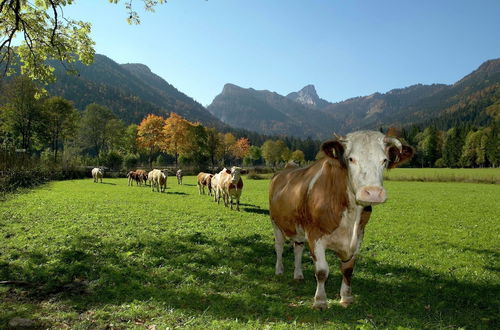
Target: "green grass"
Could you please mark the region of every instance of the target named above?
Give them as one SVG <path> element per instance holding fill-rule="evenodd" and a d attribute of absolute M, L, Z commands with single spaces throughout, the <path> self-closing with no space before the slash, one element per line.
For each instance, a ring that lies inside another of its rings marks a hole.
<path fill-rule="evenodd" d="M 473 169 L 463 168 L 458 169 L 442 168 L 396 168 L 386 172 L 385 177 L 386 180 L 402 181 L 447 182 L 485 183 L 500 184 L 500 168 L 477 168 Z"/>
<path fill-rule="evenodd" d="M 27 281 L 28 285 L 0 286 L 0 328 L 4 328 L 13 317 L 35 319 L 38 327 L 86 329 L 105 328 L 187 327 L 198 328 L 376 328 L 498 328 L 500 286 L 498 229 L 500 185 L 387 181 L 389 201 L 374 208 L 354 273 L 353 290 L 356 302 L 346 310 L 337 303 L 341 280 L 336 257 L 328 253 L 331 271 L 327 286 L 331 306 L 325 313 L 311 309 L 315 286 L 312 262 L 304 257 L 304 282 L 293 282 L 293 251 L 289 245 L 285 251 L 285 276 L 274 276 L 275 259 L 272 232 L 268 217 L 267 194 L 268 180 L 246 180 L 241 212 L 231 211 L 212 202 L 209 197 L 198 195 L 194 177 L 185 177 L 185 186 L 177 186 L 170 177 L 167 193 L 154 193 L 143 187 L 128 187 L 125 179 L 105 179 L 105 184 L 94 184 L 91 179 L 54 182 L 28 192 L 12 195 L 0 205 L 0 280 Z"/>

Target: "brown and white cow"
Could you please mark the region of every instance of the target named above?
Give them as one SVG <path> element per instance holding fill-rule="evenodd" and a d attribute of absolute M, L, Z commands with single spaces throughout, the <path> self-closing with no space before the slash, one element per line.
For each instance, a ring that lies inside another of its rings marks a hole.
<path fill-rule="evenodd" d="M 305 242 L 307 241 L 314 262 L 317 285 L 313 307 L 320 309 L 327 309 L 325 285 L 329 272 L 329 268 L 325 256 L 325 249 L 332 249 L 341 260 L 341 270 L 343 277 L 340 292 L 340 303 L 345 307 L 354 301 L 351 292 L 351 279 L 356 256 L 362 240 L 365 226 L 370 218 L 373 205 L 384 203 L 387 197 L 383 184 L 384 168 L 392 168 L 413 157 L 413 148 L 404 145 L 397 139 L 375 131 L 359 131 L 323 143 L 322 147 L 325 157 L 304 168 L 291 168 L 283 170 L 274 176 L 271 182 L 269 195 L 270 215 L 275 237 L 275 249 L 277 257 L 275 271 L 277 275 L 284 273 L 282 257 L 285 236 L 293 240 L 295 260 L 294 279 L 303 279 L 301 260 Z"/>
<path fill-rule="evenodd" d="M 212 187 L 211 182 L 213 175 L 213 174 L 201 172 L 197 175 L 197 184 L 199 192 L 200 195 L 205 193 L 205 187 L 209 188 L 208 189 L 208 195 L 211 196 L 212 194 Z"/>
<path fill-rule="evenodd" d="M 240 211 L 239 205 L 240 203 L 240 199 L 243 187 L 243 180 L 240 175 L 245 172 L 239 167 L 232 166 L 231 170 L 227 170 L 220 173 L 219 184 L 222 195 L 224 200 L 224 204 L 226 207 L 230 204 L 231 211 L 233 208 L 233 200 L 236 204 L 236 210 Z"/>

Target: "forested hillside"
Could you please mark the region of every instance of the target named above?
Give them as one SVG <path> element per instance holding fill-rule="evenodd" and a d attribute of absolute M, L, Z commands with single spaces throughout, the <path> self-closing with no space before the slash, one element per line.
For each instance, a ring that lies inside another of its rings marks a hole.
<path fill-rule="evenodd" d="M 83 110 L 88 104 L 97 103 L 109 107 L 121 119 L 128 123 L 138 123 L 149 113 L 166 116 L 171 112 L 175 112 L 194 121 L 198 121 L 211 126 L 223 126 L 220 121 L 213 116 L 200 104 L 179 91 L 160 77 L 152 73 L 144 64 L 127 64 L 121 65 L 102 55 L 97 54 L 93 64 L 88 66 L 78 63 L 74 64 L 79 75 L 68 75 L 61 64 L 55 62 L 56 70 L 56 82 L 47 86 L 47 89 L 51 95 L 57 95 L 74 102 L 76 108 Z"/>

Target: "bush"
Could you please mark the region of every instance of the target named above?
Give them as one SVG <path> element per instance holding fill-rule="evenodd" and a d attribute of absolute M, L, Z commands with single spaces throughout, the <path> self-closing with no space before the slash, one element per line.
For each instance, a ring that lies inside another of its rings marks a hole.
<path fill-rule="evenodd" d="M 127 154 L 124 158 L 124 166 L 126 170 L 131 170 L 136 168 L 139 162 L 139 156 L 138 156 L 134 154 Z"/>
<path fill-rule="evenodd" d="M 101 159 L 101 163 L 105 166 L 112 170 L 117 171 L 121 169 L 123 162 L 123 156 L 117 152 L 115 151 L 111 151 L 106 154 L 105 155 L 100 157 Z"/>
<path fill-rule="evenodd" d="M 435 163 L 435 167 L 439 168 L 443 168 L 446 167 L 445 163 L 443 158 L 438 158 L 440 159 L 437 159 Z"/>
<path fill-rule="evenodd" d="M 247 175 L 247 179 L 254 180 L 259 180 L 266 179 L 261 175 L 260 175 L 254 170 L 250 170 Z"/>

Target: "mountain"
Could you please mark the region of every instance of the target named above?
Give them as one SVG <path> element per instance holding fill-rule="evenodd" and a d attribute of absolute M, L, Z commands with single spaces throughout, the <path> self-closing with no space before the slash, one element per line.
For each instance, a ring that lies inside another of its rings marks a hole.
<path fill-rule="evenodd" d="M 326 106 L 329 103 L 318 96 L 314 85 L 311 84 L 306 86 L 299 91 L 290 93 L 286 97 L 294 101 L 309 107 L 317 108 L 321 108 Z"/>
<path fill-rule="evenodd" d="M 86 66 L 80 63 L 76 63 L 74 68 L 78 70 L 78 75 L 67 75 L 65 69 L 59 62 L 52 63 L 56 68 L 55 74 L 57 79 L 55 83 L 48 85 L 47 89 L 50 94 L 61 96 L 74 102 L 76 108 L 83 110 L 89 103 L 98 103 L 106 106 L 113 110 L 118 117 L 128 123 L 138 123 L 149 113 L 166 116 L 171 112 L 175 112 L 192 121 L 199 121 L 205 125 L 219 127 L 225 126 L 220 121 L 212 115 L 200 104 L 171 85 L 162 78 L 151 72 L 149 68 L 142 64 L 119 64 L 103 55 L 96 54 L 92 65 Z"/>
<path fill-rule="evenodd" d="M 251 88 L 247 89 L 231 84 L 226 84 L 223 89 L 221 94 L 215 97 L 211 105 L 207 107 L 208 111 L 225 123 L 236 128 L 243 128 L 255 131 L 262 134 L 273 135 L 288 135 L 300 137 L 306 137 L 321 138 L 329 132 L 329 123 L 324 120 L 325 114 L 320 111 L 292 100 L 276 93 L 265 90 L 255 90 Z"/>
<path fill-rule="evenodd" d="M 439 128 L 446 129 L 461 121 L 477 125 L 486 125 L 491 119 L 484 110 L 500 98 L 500 58 L 484 62 L 479 68 L 452 85 L 440 84 L 424 85 L 420 84 L 398 89 L 394 89 L 386 93 L 376 93 L 366 96 L 357 97 L 335 103 L 327 102 L 318 96 L 313 85 L 309 85 L 297 92 L 293 92 L 285 96 L 267 91 L 257 91 L 251 88 L 245 89 L 228 83 L 208 108 L 209 111 L 228 125 L 250 129 L 263 134 L 273 134 L 324 139 L 330 137 L 334 132 L 342 134 L 361 129 L 379 129 L 379 127 L 439 124 Z"/>

